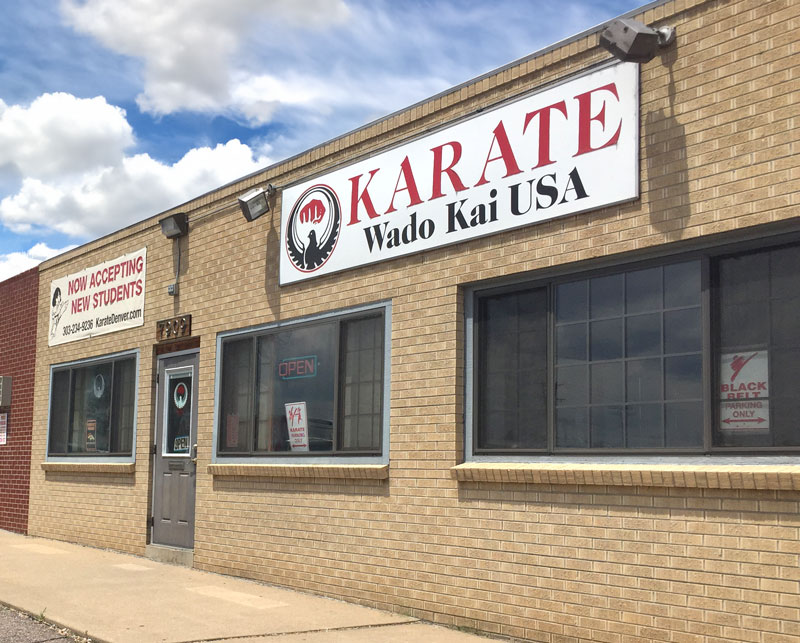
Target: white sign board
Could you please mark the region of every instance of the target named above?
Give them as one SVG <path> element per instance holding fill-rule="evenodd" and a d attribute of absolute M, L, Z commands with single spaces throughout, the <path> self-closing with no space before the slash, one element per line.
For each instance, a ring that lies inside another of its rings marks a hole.
<path fill-rule="evenodd" d="M 7 444 L 7 437 L 8 425 L 7 418 L 8 416 L 5 412 L 0 415 L 0 446 L 3 446 Z"/>
<path fill-rule="evenodd" d="M 639 65 L 621 62 L 544 89 L 379 154 L 286 189 L 282 196 L 280 283 L 285 284 L 464 241 L 566 215 L 592 210 L 636 198 L 639 190 Z"/>
<path fill-rule="evenodd" d="M 738 353 L 721 354 L 720 375 L 720 428 L 725 431 L 758 430 L 769 431 L 769 385 L 768 352 L 763 350 Z"/>
<path fill-rule="evenodd" d="M 294 451 L 304 452 L 309 451 L 308 426 L 308 421 L 306 409 L 306 402 L 285 403 L 285 409 L 291 450 Z"/>
<path fill-rule="evenodd" d="M 51 282 L 50 307 L 50 319 L 48 343 L 51 346 L 143 325 L 144 319 L 146 265 L 146 247 L 138 251 L 64 277 Z"/>

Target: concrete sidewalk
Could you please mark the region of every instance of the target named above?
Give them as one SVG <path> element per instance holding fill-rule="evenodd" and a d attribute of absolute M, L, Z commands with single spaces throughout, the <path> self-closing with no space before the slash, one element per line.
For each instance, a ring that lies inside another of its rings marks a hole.
<path fill-rule="evenodd" d="M 239 579 L 156 562 L 143 558 L 60 542 L 23 536 L 0 530 L 0 602 L 68 628 L 93 640 L 111 643 L 172 643 L 223 640 L 241 643 L 401 643 L 414 640 L 429 643 L 486 643 L 485 638 L 420 622 L 412 618 Z"/>

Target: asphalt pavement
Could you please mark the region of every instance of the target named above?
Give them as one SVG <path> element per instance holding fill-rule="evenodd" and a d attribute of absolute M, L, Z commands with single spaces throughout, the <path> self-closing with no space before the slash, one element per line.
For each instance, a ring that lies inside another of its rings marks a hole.
<path fill-rule="evenodd" d="M 0 604 L 0 643 L 89 643 L 85 637 L 78 636 L 64 628 L 48 623 L 42 618 L 26 614 Z"/>

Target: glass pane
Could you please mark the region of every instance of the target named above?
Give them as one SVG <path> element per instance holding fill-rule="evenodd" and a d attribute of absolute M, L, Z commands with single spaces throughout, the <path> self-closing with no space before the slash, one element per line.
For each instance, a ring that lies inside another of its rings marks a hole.
<path fill-rule="evenodd" d="M 70 391 L 70 371 L 67 369 L 53 372 L 51 388 L 49 454 L 64 454 L 68 453 L 69 415 Z"/>
<path fill-rule="evenodd" d="M 702 397 L 702 362 L 701 355 L 687 355 L 689 356 L 671 357 L 665 358 L 665 398 L 670 400 L 685 399 L 698 399 Z"/>
<path fill-rule="evenodd" d="M 592 448 L 620 448 L 624 446 L 623 433 L 623 406 L 596 406 L 591 408 L 591 444 Z"/>
<path fill-rule="evenodd" d="M 589 448 L 589 436 L 587 422 L 587 407 L 574 408 L 558 409 L 556 417 L 556 446 L 566 448 Z"/>
<path fill-rule="evenodd" d="M 181 376 L 169 377 L 169 384 L 167 390 L 167 397 L 164 401 L 166 405 L 166 424 L 164 454 L 183 454 L 188 455 L 190 451 L 191 429 L 191 421 L 193 410 L 192 387 L 192 377 L 189 373 Z"/>
<path fill-rule="evenodd" d="M 664 352 L 668 354 L 700 351 L 702 344 L 701 319 L 699 307 L 684 310 L 668 311 L 664 313 Z"/>
<path fill-rule="evenodd" d="M 383 318 L 371 318 L 360 320 L 343 322 L 342 371 L 345 385 L 343 391 L 344 401 L 343 422 L 339 441 L 342 449 L 379 451 L 382 425 L 381 396 L 383 384 L 383 368 L 375 369 L 375 362 L 383 364 L 383 344 L 377 338 L 382 338 Z"/>
<path fill-rule="evenodd" d="M 587 294 L 588 282 L 584 281 L 575 282 L 558 285 L 556 289 L 556 322 L 565 322 L 583 320 L 587 319 Z"/>
<path fill-rule="evenodd" d="M 272 412 L 274 405 L 274 379 L 271 375 L 276 367 L 274 334 L 257 338 L 257 375 L 258 379 L 257 398 L 257 416 L 255 440 L 255 451 L 272 451 L 281 450 L 282 442 L 284 436 L 279 430 L 273 430 L 275 418 Z"/>
<path fill-rule="evenodd" d="M 279 331 L 259 339 L 258 381 L 259 385 L 259 433 L 256 437 L 257 447 L 271 451 L 329 451 L 333 450 L 334 396 L 336 369 L 336 349 L 338 342 L 337 326 L 334 322 Z M 292 409 L 305 407 L 305 415 L 300 414 L 294 441 L 290 439 L 286 404 Z M 358 402 L 354 408 L 358 415 Z M 350 381 L 352 387 L 358 382 Z"/>
<path fill-rule="evenodd" d="M 588 367 L 584 365 L 579 366 L 572 366 L 558 367 L 556 371 L 556 387 L 557 395 L 556 404 L 559 406 L 565 406 L 582 405 L 588 403 Z"/>
<path fill-rule="evenodd" d="M 765 302 L 754 302 L 752 303 L 722 306 L 720 310 L 720 320 L 721 344 L 724 350 L 746 349 L 750 347 L 757 347 L 768 343 L 769 323 L 769 304 Z"/>
<path fill-rule="evenodd" d="M 758 309 L 757 302 L 766 302 L 770 293 L 769 282 L 769 253 L 764 252 L 725 258 L 719 261 L 720 299 L 723 308 L 730 306 L 749 306 Z"/>
<path fill-rule="evenodd" d="M 664 266 L 664 307 L 669 308 L 700 305 L 701 289 L 701 277 L 700 260 Z"/>
<path fill-rule="evenodd" d="M 661 314 L 654 314 L 638 315 L 626 318 L 626 357 L 637 357 L 661 354 Z"/>
<path fill-rule="evenodd" d="M 800 446 L 800 431 L 797 427 L 800 423 L 800 395 L 798 395 L 798 381 L 800 381 L 800 349 L 783 349 L 770 352 L 770 370 L 768 386 L 770 418 L 768 413 L 761 413 L 760 416 L 769 417 L 768 425 L 771 445 L 778 446 Z"/>
<path fill-rule="evenodd" d="M 769 446 L 778 446 L 795 447 L 800 446 L 800 398 L 793 396 L 792 397 L 770 398 L 769 405 L 771 412 L 771 418 L 769 413 L 764 413 L 763 417 L 769 417 L 769 430 L 759 432 L 767 442 Z M 751 446 L 759 436 L 755 435 L 748 440 Z"/>
<path fill-rule="evenodd" d="M 591 360 L 601 360 L 618 359 L 622 357 L 622 332 L 623 320 L 620 318 L 594 322 L 590 323 L 590 350 Z"/>
<path fill-rule="evenodd" d="M 800 346 L 800 298 L 783 298 L 772 300 L 770 309 L 771 327 L 771 340 L 774 347 L 795 347 Z M 796 278 L 799 283 L 800 278 Z"/>
<path fill-rule="evenodd" d="M 638 404 L 626 406 L 626 420 L 627 448 L 660 448 L 664 446 L 663 414 L 663 404 Z"/>
<path fill-rule="evenodd" d="M 578 323 L 576 324 L 562 325 L 557 327 L 556 334 L 556 356 L 558 363 L 563 364 L 586 361 L 587 357 L 587 327 L 586 323 Z"/>
<path fill-rule="evenodd" d="M 703 411 L 701 402 L 682 402 L 680 403 L 669 403 L 665 405 L 666 417 L 666 446 L 675 448 L 686 447 L 703 447 Z"/>
<path fill-rule="evenodd" d="M 623 401 L 623 362 L 612 362 L 608 363 L 596 364 L 591 366 L 591 404 L 605 404 L 618 403 Z"/>
<path fill-rule="evenodd" d="M 775 298 L 800 298 L 800 280 L 798 276 L 800 272 L 800 246 L 794 246 L 771 251 L 770 259 L 771 279 L 771 296 Z"/>
<path fill-rule="evenodd" d="M 479 351 L 478 398 L 478 428 L 476 444 L 479 449 L 545 448 L 547 444 L 547 425 L 545 409 L 547 405 L 547 289 L 542 288 L 483 298 L 480 302 Z"/>
<path fill-rule="evenodd" d="M 253 342 L 252 337 L 240 340 L 228 341 L 223 344 L 220 402 L 219 452 L 248 452 L 251 448 L 249 441 L 252 429 L 253 415 L 253 389 L 252 376 Z"/>
<path fill-rule="evenodd" d="M 663 399 L 662 371 L 662 362 L 660 358 L 653 359 L 631 360 L 626 363 L 627 374 L 626 387 L 626 398 L 628 402 L 659 401 Z"/>
<path fill-rule="evenodd" d="M 595 278 L 590 280 L 591 305 L 590 308 L 590 314 L 591 318 L 598 318 L 615 316 L 623 314 L 623 274 L 617 274 L 604 277 Z"/>
<path fill-rule="evenodd" d="M 628 314 L 661 310 L 662 306 L 662 297 L 661 268 L 652 268 L 628 273 L 626 277 L 626 311 Z"/>
<path fill-rule="evenodd" d="M 111 447 L 111 452 L 128 454 L 132 453 L 135 410 L 137 392 L 135 388 L 136 376 L 136 362 L 135 358 L 131 358 L 118 361 L 114 363 L 114 378 L 112 412 Z"/>
<path fill-rule="evenodd" d="M 112 363 L 104 363 L 83 367 L 74 371 L 73 393 L 74 405 L 71 423 L 71 434 L 68 449 L 70 453 L 108 453 L 110 449 L 109 437 L 112 381 Z"/>

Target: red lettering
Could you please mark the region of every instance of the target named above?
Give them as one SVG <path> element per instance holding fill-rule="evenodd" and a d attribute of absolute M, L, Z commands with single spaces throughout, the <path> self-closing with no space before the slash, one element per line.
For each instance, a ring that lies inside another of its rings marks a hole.
<path fill-rule="evenodd" d="M 551 110 L 558 109 L 566 119 L 567 113 L 566 102 L 562 101 L 534 111 L 527 114 L 523 126 L 523 134 L 524 134 L 530 122 L 538 115 L 539 119 L 538 153 L 538 163 L 532 168 L 534 169 L 554 163 L 550 158 Z"/>
<path fill-rule="evenodd" d="M 350 220 L 348 225 L 353 225 L 359 223 L 358 212 L 358 206 L 361 201 L 369 218 L 373 219 L 379 216 L 374 206 L 368 191 L 369 184 L 374 176 L 379 170 L 379 168 L 370 171 L 367 183 L 359 196 L 359 182 L 362 175 L 350 178 L 352 188 L 351 193 L 351 203 Z"/>
<path fill-rule="evenodd" d="M 506 132 L 502 121 L 500 121 L 496 128 L 493 130 L 494 136 L 492 140 L 480 180 L 475 185 L 475 187 L 488 183 L 485 174 L 490 162 L 501 160 L 505 163 L 506 171 L 505 178 L 522 172 L 517 163 Z M 496 141 L 500 154 L 500 156 L 490 157 Z"/>
<path fill-rule="evenodd" d="M 591 121 L 597 121 L 605 130 L 605 112 L 606 106 L 605 99 L 598 114 L 591 116 L 592 95 L 596 92 L 605 91 L 609 92 L 619 101 L 618 95 L 615 83 L 606 85 L 575 96 L 579 104 L 578 124 L 578 151 L 574 156 L 580 155 L 614 145 L 618 142 L 620 136 L 622 123 L 621 119 L 614 135 L 605 143 L 596 147 L 592 147 L 591 134 Z"/>
<path fill-rule="evenodd" d="M 312 360 L 306 359 L 305 362 L 305 371 L 311 374 L 314 374 L 314 370 L 315 362 Z"/>
<path fill-rule="evenodd" d="M 433 179 L 432 183 L 433 187 L 431 200 L 444 196 L 442 188 L 442 175 L 446 173 L 454 190 L 459 192 L 467 189 L 456 172 L 453 168 L 457 164 L 461 157 L 462 151 L 462 147 L 460 143 L 453 141 L 433 148 L 431 149 L 434 155 L 433 162 Z M 447 167 L 443 168 L 443 148 L 448 145 L 453 151 L 453 158 L 451 162 Z"/>
<path fill-rule="evenodd" d="M 398 192 L 407 191 L 410 199 L 409 206 L 414 206 L 422 203 L 413 173 L 410 164 L 408 156 L 406 156 L 400 165 L 400 170 L 389 208 L 386 210 L 386 214 L 396 211 L 394 204 L 394 199 Z M 401 178 L 402 178 L 406 187 L 399 188 Z"/>

